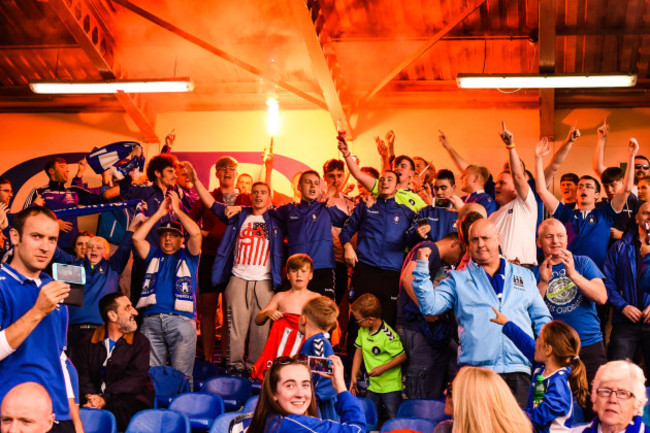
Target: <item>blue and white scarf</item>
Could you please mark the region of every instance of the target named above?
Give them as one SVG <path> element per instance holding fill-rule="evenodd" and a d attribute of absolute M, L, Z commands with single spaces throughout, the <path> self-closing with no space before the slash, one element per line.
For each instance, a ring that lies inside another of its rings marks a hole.
<path fill-rule="evenodd" d="M 107 145 L 93 151 L 86 156 L 86 161 L 96 174 L 101 174 L 112 167 L 125 158 L 132 152 L 135 146 L 140 146 L 139 142 L 129 141 L 119 141 Z"/>
<path fill-rule="evenodd" d="M 192 287 L 191 273 L 186 261 L 186 255 L 184 250 L 180 249 L 177 253 L 178 259 L 174 284 L 174 310 L 182 312 L 193 313 L 195 302 L 194 294 Z M 156 304 L 156 290 L 160 264 L 164 253 L 160 252 L 158 256 L 153 258 L 149 263 L 146 270 L 141 297 L 137 303 L 136 308 L 144 308 L 148 306 Z"/>
<path fill-rule="evenodd" d="M 642 433 L 646 431 L 646 428 L 643 422 L 642 417 L 637 415 L 633 418 L 632 423 L 629 424 L 625 430 L 625 433 Z M 597 415 L 590 424 L 586 426 L 582 433 L 598 433 L 598 426 L 600 422 Z"/>

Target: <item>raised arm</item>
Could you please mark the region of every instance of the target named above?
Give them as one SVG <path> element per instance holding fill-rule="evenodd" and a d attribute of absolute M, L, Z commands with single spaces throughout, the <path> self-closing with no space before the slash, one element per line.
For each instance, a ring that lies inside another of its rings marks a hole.
<path fill-rule="evenodd" d="M 606 118 L 602 125 L 598 128 L 597 132 L 598 136 L 593 156 L 592 162 L 593 168 L 595 172 L 599 178 L 607 167 L 605 166 L 604 161 L 604 149 L 606 144 L 607 138 L 609 131 L 609 126 L 607 123 Z"/>
<path fill-rule="evenodd" d="M 189 179 L 194 185 L 196 191 L 205 207 L 209 209 L 211 208 L 215 201 L 214 197 L 210 194 L 199 179 L 193 166 L 188 162 L 184 162 L 183 166 L 187 174 Z"/>
<path fill-rule="evenodd" d="M 611 201 L 612 208 L 618 213 L 622 211 L 624 207 L 628 197 L 631 192 L 634 185 L 634 160 L 639 150 L 639 144 L 635 138 L 630 138 L 628 145 L 628 158 L 624 181 L 624 189 L 621 191 L 615 194 Z"/>
<path fill-rule="evenodd" d="M 151 246 L 146 238 L 157 222 L 163 217 L 169 214 L 169 207 L 171 203 L 171 199 L 168 195 L 162 202 L 160 206 L 153 215 L 146 220 L 137 228 L 132 237 L 134 249 L 140 258 L 144 259 L 148 256 Z"/>
<path fill-rule="evenodd" d="M 499 134 L 509 153 L 511 174 L 518 196 L 525 200 L 527 196 L 530 188 L 527 182 L 522 164 L 517 152 L 512 132 L 508 131 L 506 128 L 505 122 L 502 121 L 502 130 Z"/>
<path fill-rule="evenodd" d="M 555 152 L 550 162 L 547 166 L 544 171 L 547 182 L 547 186 L 550 185 L 551 180 L 561 165 L 565 160 L 573 144 L 581 135 L 580 130 L 576 128 L 578 122 L 574 122 L 565 140 L 558 151 Z"/>
<path fill-rule="evenodd" d="M 381 160 L 381 173 L 389 169 L 390 169 L 390 160 L 389 149 L 386 144 L 380 137 L 376 136 L 375 141 L 377 146 L 377 150 Z"/>
<path fill-rule="evenodd" d="M 202 236 L 201 233 L 200 228 L 196 222 L 181 210 L 180 200 L 176 192 L 170 191 L 171 206 L 179 221 L 183 226 L 189 237 L 186 246 L 187 251 L 191 254 L 195 256 L 199 255 L 201 251 Z"/>
<path fill-rule="evenodd" d="M 544 204 L 551 214 L 554 213 L 559 203 L 559 201 L 548 189 L 543 166 L 543 157 L 550 153 L 550 145 L 547 137 L 543 137 L 535 146 L 535 183 L 537 192 Z"/>
<path fill-rule="evenodd" d="M 369 191 L 372 189 L 376 180 L 371 176 L 367 174 L 362 172 L 357 164 L 351 156 L 351 153 L 348 147 L 346 140 L 342 137 L 338 137 L 338 148 L 342 155 L 345 161 L 349 171 L 352 176 L 359 182 Z"/>
<path fill-rule="evenodd" d="M 439 139 L 442 145 L 448 153 L 454 162 L 458 169 L 462 172 L 466 169 L 469 163 L 462 158 L 458 153 L 450 144 L 444 132 L 439 129 Z"/>

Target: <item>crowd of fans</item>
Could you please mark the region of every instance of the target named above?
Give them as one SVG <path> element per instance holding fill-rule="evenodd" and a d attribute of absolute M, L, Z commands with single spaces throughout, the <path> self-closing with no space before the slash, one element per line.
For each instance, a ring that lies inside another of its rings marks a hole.
<path fill-rule="evenodd" d="M 394 418 L 404 398 L 445 398 L 451 421 L 439 424 L 438 432 L 570 431 L 578 405 L 591 423 L 575 431 L 598 432 L 645 431 L 641 418 L 646 401 L 645 384 L 650 365 L 650 163 L 632 137 L 618 167 L 606 167 L 603 162 L 609 127 L 605 122 L 598 130 L 592 173 L 580 175 L 559 170 L 580 133 L 574 124 L 546 167 L 543 162 L 553 146 L 546 138 L 537 142 L 531 172 L 519 157 L 514 135 L 502 123 L 504 169 L 494 176 L 480 163 L 468 162 L 441 131 L 439 140 L 456 166 L 437 170 L 432 160 L 395 154 L 395 133 L 375 139 L 382 167 L 361 166 L 342 136 L 337 137 L 341 158 L 324 162 L 322 173 L 308 169 L 293 176 L 293 197 L 275 191 L 271 183 L 273 151 L 264 151 L 260 176 L 238 172 L 238 161 L 226 155 L 213 164 L 218 187 L 209 192 L 191 162 L 178 162 L 169 144 L 146 164 L 139 144 L 124 141 L 93 150 L 81 163 L 69 186 L 68 162 L 56 157 L 44 167 L 50 183 L 31 192 L 22 211 L 12 213 L 12 181 L 0 177 L 0 221 L 3 261 L 0 271 L 0 390 L 2 433 L 26 419 L 24 401 L 32 399 L 42 427 L 56 432 L 82 431 L 77 407 L 103 408 L 114 412 L 121 432 L 136 412 L 153 406 L 154 393 L 148 367 L 170 365 L 191 380 L 195 358 L 222 364 L 229 374 L 264 382 L 249 432 L 320 431 L 358 432 L 366 429 L 362 408 L 354 395 L 363 394 L 378 406 L 383 419 Z M 99 213 L 96 232 L 79 231 L 78 216 Z M 102 187 L 90 188 L 81 178 L 89 167 L 102 176 Z M 550 181 L 559 174 L 561 198 L 549 191 Z M 63 265 L 79 270 L 81 281 L 67 275 Z M 320 358 L 321 371 L 315 371 L 312 358 Z"/>

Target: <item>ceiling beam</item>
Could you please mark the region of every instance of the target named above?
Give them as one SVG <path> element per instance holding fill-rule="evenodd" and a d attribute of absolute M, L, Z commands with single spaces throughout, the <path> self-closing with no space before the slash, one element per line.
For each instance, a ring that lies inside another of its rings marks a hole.
<path fill-rule="evenodd" d="M 301 0 L 287 0 L 298 26 L 309 55 L 313 70 L 322 92 L 329 112 L 335 127 L 346 131 L 349 139 L 354 138 L 354 133 L 350 124 L 348 116 L 344 109 L 342 102 L 342 77 L 338 68 L 335 54 L 328 35 L 322 29 L 318 32 L 315 23 L 321 15 L 318 0 L 308 0 L 308 4 Z"/>
<path fill-rule="evenodd" d="M 188 41 L 223 59 L 260 78 L 267 79 L 264 75 L 262 70 L 224 51 L 202 39 L 194 35 L 159 17 L 127 0 L 111 0 L 130 11 L 155 24 Z M 327 109 L 327 106 L 325 102 L 306 93 L 281 80 L 276 83 L 278 87 L 282 88 L 322 108 Z"/>
<path fill-rule="evenodd" d="M 415 61 L 432 47 L 468 16 L 486 2 L 486 0 L 476 0 L 470 5 L 464 11 L 450 21 L 432 37 L 422 44 L 417 51 L 403 61 L 386 75 L 382 80 L 355 105 L 361 105 L 373 97 L 387 84 L 403 70 Z"/>
<path fill-rule="evenodd" d="M 556 0 L 544 0 L 539 2 L 539 11 L 538 15 L 539 29 L 539 73 L 555 73 L 556 51 Z M 540 137 L 547 136 L 553 139 L 555 123 L 554 119 L 555 101 L 555 89 L 540 89 Z"/>
<path fill-rule="evenodd" d="M 109 80 L 122 78 L 119 68 L 115 61 L 114 52 L 115 40 L 102 23 L 100 18 L 96 16 L 88 6 L 85 0 L 45 0 L 55 12 L 97 69 L 104 80 Z M 159 143 L 160 141 L 155 132 L 155 117 L 147 111 L 142 97 L 130 94 L 122 94 L 117 97 L 127 113 L 133 120 L 139 128 L 144 142 Z"/>

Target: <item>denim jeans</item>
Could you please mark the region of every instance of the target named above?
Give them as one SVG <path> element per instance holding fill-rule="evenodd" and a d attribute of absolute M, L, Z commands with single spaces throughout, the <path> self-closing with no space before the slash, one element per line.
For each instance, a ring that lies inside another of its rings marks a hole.
<path fill-rule="evenodd" d="M 382 402 L 385 409 L 385 412 L 389 419 L 395 418 L 399 407 L 402 401 L 402 391 L 397 391 L 385 393 L 376 393 L 368 390 L 366 393 L 366 397 L 374 403 L 378 410 L 380 419 L 382 418 Z"/>
<path fill-rule="evenodd" d="M 406 385 L 406 395 L 410 398 L 424 398 L 437 399 L 444 398 L 442 394 L 448 382 L 452 381 L 459 369 L 457 362 L 458 344 L 452 339 L 447 347 L 435 350 L 426 340 L 423 334 L 419 331 L 398 327 L 398 331 L 407 355 L 406 365 L 403 369 Z"/>
<path fill-rule="evenodd" d="M 623 322 L 613 323 L 610 339 L 608 355 L 608 360 L 622 360 L 628 358 L 633 361 L 636 352 L 640 345 L 645 361 L 645 374 L 648 382 L 650 371 L 650 325 L 642 323 L 634 323 L 627 321 Z"/>
<path fill-rule="evenodd" d="M 191 387 L 193 369 L 196 352 L 196 345 L 197 337 L 195 321 L 184 316 L 169 314 L 155 314 L 144 317 L 141 332 L 149 339 L 151 346 L 150 366 L 159 366 L 164 365 L 168 359 L 172 367 L 178 370 L 188 377 Z"/>

